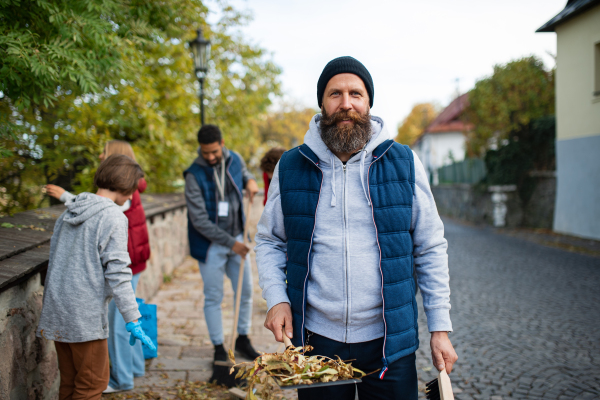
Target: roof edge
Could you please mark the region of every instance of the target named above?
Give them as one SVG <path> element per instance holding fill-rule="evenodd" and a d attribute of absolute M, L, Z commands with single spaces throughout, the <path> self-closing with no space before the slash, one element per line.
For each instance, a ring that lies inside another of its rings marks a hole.
<path fill-rule="evenodd" d="M 600 4 L 600 0 L 582 0 L 584 1 L 576 2 L 578 1 L 572 3 L 569 1 L 563 10 L 535 31 L 537 33 L 551 32 L 555 32 L 555 27 L 577 16 L 595 6 Z M 586 3 L 577 8 L 577 3 L 581 3 L 579 2 Z M 573 9 L 571 11 L 567 9 Z"/>

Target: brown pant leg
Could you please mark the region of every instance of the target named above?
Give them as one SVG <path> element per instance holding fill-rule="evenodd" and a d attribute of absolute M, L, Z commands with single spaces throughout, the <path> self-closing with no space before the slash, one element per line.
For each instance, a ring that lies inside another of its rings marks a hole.
<path fill-rule="evenodd" d="M 73 355 L 70 348 L 69 343 L 56 342 L 54 342 L 56 350 L 59 366 L 60 377 L 59 400 L 71 400 L 74 392 L 74 383 L 76 372 L 73 361 Z"/>
<path fill-rule="evenodd" d="M 110 375 L 107 339 L 102 339 L 88 342 L 76 343 L 71 343 L 70 346 L 73 353 L 73 358 L 75 367 L 77 374 L 75 378 L 75 387 L 72 400 L 97 400 L 101 399 L 102 393 L 108 386 Z"/>

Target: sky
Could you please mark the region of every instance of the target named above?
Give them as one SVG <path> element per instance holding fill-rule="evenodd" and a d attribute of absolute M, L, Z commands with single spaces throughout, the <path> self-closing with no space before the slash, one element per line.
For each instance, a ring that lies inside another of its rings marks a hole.
<path fill-rule="evenodd" d="M 242 30 L 246 39 L 261 46 L 272 53 L 273 60 L 283 69 L 281 80 L 286 101 L 317 108 L 316 85 L 320 74 L 327 62 L 336 57 L 349 55 L 361 61 L 372 75 L 374 83 L 374 104 L 371 113 L 384 119 L 389 129 L 395 130 L 416 103 L 433 101 L 444 107 L 454 98 L 458 88 L 462 94 L 472 88 L 477 80 L 492 75 L 494 64 L 501 64 L 529 55 L 539 56 L 548 68 L 555 67 L 556 34 L 534 32 L 564 8 L 567 0 L 423 0 L 419 1 L 301 0 L 232 0 L 231 4 L 237 8 L 252 10 L 254 20 Z"/>

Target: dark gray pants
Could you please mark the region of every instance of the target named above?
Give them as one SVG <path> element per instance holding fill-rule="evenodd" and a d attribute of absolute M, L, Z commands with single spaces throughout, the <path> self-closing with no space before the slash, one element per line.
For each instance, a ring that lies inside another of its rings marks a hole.
<path fill-rule="evenodd" d="M 354 400 L 357 392 L 360 400 L 382 400 L 386 399 L 409 400 L 418 400 L 418 386 L 416 366 L 415 362 L 416 358 L 414 353 L 400 359 L 389 365 L 383 379 L 379 379 L 379 373 L 374 373 L 363 378 L 361 383 L 308 389 L 298 389 L 298 400 Z M 382 368 L 382 360 L 383 338 L 361 343 L 345 343 L 337 342 L 319 335 L 312 333 L 309 339 L 309 343 L 314 349 L 309 355 L 322 355 L 334 358 L 338 356 L 343 360 L 353 360 L 352 365 L 366 373 Z"/>

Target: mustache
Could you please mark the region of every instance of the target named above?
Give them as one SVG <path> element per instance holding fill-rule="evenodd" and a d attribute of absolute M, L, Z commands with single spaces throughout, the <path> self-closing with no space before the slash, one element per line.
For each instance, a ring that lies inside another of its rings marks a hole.
<path fill-rule="evenodd" d="M 363 115 L 353 110 L 341 110 L 329 115 L 323 113 L 321 123 L 325 126 L 329 127 L 345 120 L 352 120 L 356 124 L 364 124 L 370 121 L 370 117 L 369 113 Z"/>

